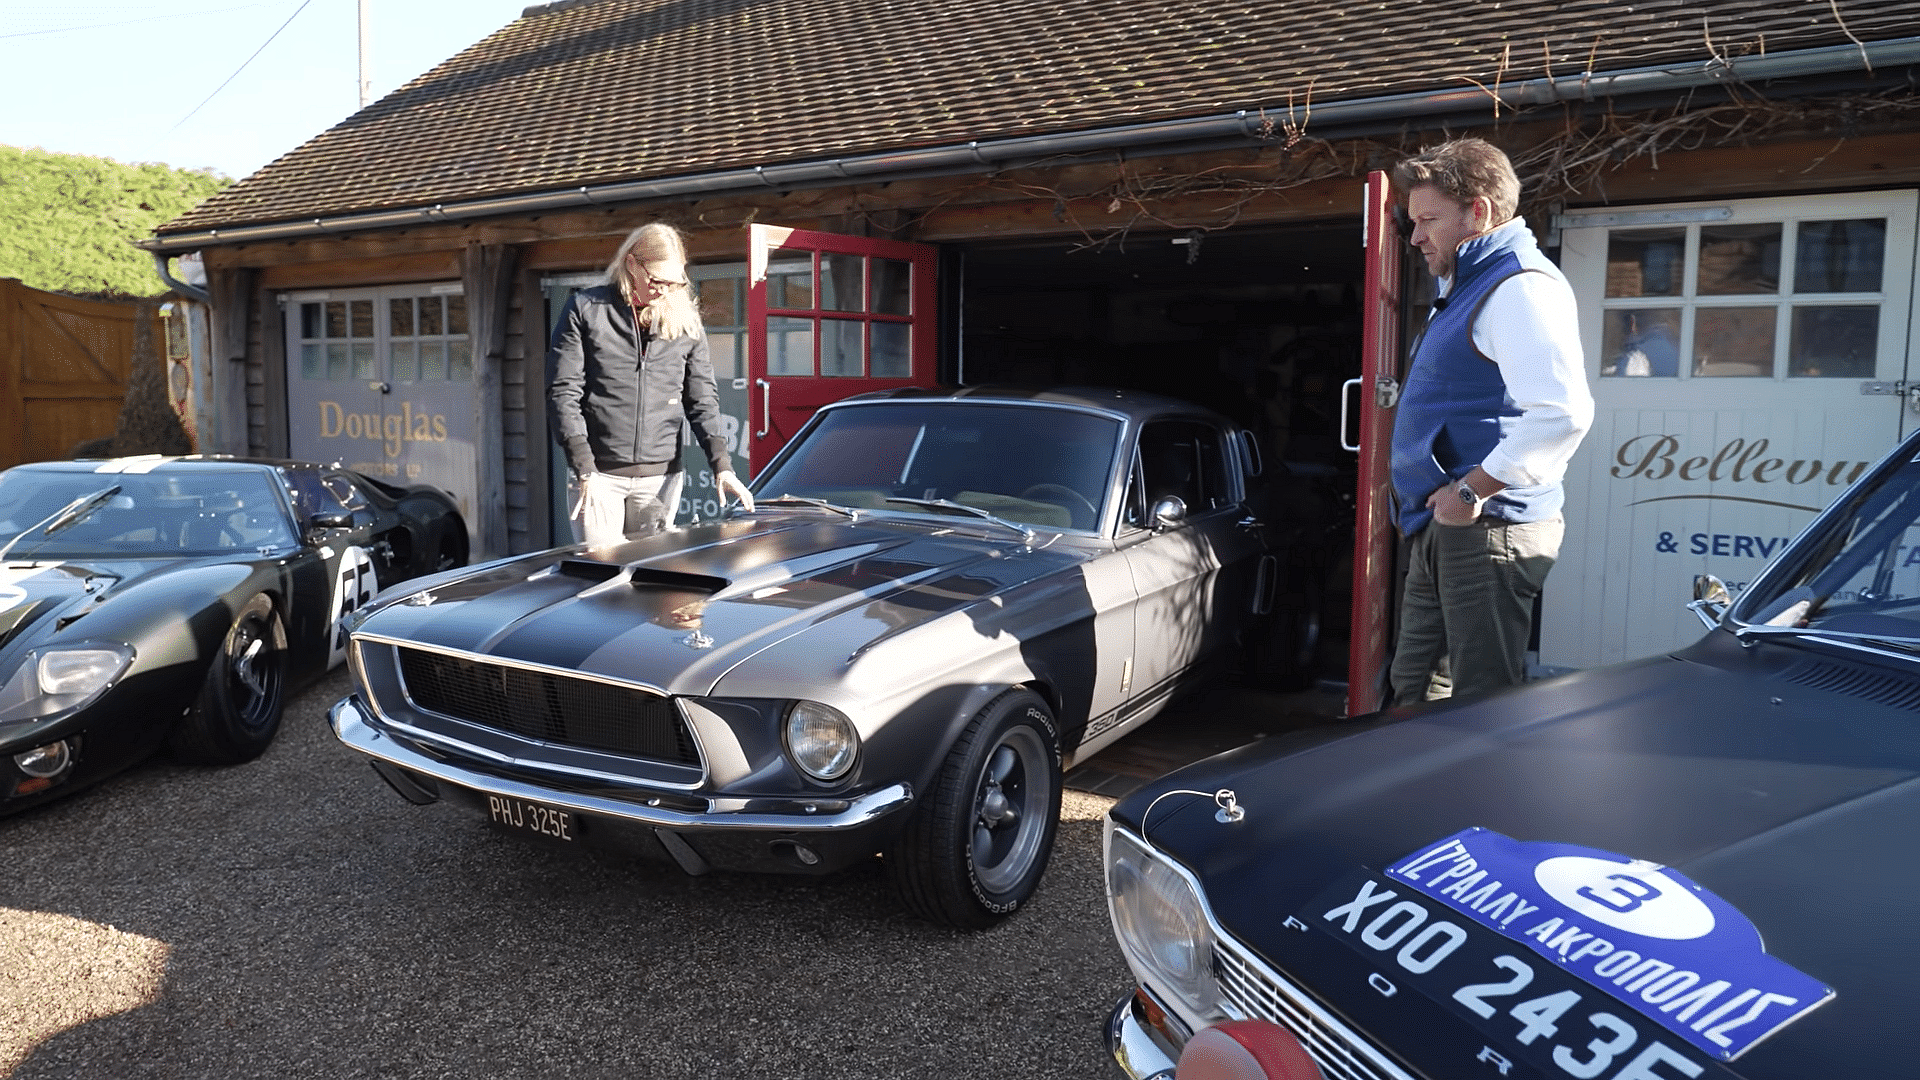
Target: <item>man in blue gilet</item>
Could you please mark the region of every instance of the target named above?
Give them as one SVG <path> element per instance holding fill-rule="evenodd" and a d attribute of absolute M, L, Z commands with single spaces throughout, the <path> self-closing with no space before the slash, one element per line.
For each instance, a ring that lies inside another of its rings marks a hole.
<path fill-rule="evenodd" d="M 1438 300 L 1415 350 L 1394 421 L 1391 470 L 1398 525 L 1408 541 L 1409 564 L 1390 679 L 1398 703 L 1474 695 L 1523 682 L 1535 599 L 1560 549 L 1565 468 L 1593 418 L 1572 290 L 1517 213 L 1519 181 L 1506 155 L 1485 141 L 1468 137 L 1426 151 L 1399 164 L 1394 183 L 1414 226 L 1411 239 L 1438 280 Z"/>

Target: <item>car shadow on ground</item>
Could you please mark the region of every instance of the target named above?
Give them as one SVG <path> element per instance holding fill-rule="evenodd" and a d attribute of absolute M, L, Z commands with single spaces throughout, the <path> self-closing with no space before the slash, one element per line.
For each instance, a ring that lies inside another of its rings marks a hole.
<path fill-rule="evenodd" d="M 1186 765 L 1269 736 L 1338 723 L 1344 711 L 1345 686 L 1324 681 L 1309 690 L 1287 693 L 1264 691 L 1230 683 L 1218 684 L 1171 704 L 1162 714 L 1068 771 L 1064 784 L 1069 788 L 1117 800 L 1142 785 Z"/>

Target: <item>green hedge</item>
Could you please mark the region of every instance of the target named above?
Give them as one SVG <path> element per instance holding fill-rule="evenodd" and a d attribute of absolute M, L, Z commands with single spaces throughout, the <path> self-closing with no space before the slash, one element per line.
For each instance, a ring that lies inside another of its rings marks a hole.
<path fill-rule="evenodd" d="M 151 296 L 165 292 L 148 253 L 131 245 L 130 241 L 150 235 L 155 227 L 181 215 L 232 180 L 210 170 L 183 170 L 156 163 L 125 164 L 111 159 L 0 145 L 0 277 L 16 278 L 33 288 L 92 296 Z"/>

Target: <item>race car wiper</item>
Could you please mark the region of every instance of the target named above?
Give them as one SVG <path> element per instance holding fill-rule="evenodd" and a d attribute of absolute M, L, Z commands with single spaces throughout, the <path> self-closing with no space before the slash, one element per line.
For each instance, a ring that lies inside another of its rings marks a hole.
<path fill-rule="evenodd" d="M 1777 626 L 1757 623 L 1740 625 L 1730 630 L 1745 645 L 1750 637 L 1763 637 L 1784 636 L 1873 644 L 1909 653 L 1920 653 L 1920 640 L 1906 639 L 1891 634 L 1838 630 L 1815 627 Z M 1915 630 L 1920 633 L 1920 625 Z"/>
<path fill-rule="evenodd" d="M 121 485 L 115 484 L 102 490 L 76 498 L 52 514 L 11 538 L 4 546 L 0 546 L 0 561 L 4 560 L 17 542 L 36 530 L 43 530 L 43 539 L 80 521 L 108 499 L 121 491 Z"/>
<path fill-rule="evenodd" d="M 901 503 L 942 509 L 957 510 L 973 515 L 1017 532 L 1026 540 L 1030 541 L 1035 533 L 1031 527 L 1012 522 L 979 508 L 946 499 L 924 499 L 904 497 L 889 497 L 885 501 L 889 503 Z"/>
<path fill-rule="evenodd" d="M 823 499 L 785 494 L 775 497 L 756 499 L 756 505 L 806 505 L 843 514 L 852 520 L 859 520 L 858 510 L 831 503 Z"/>

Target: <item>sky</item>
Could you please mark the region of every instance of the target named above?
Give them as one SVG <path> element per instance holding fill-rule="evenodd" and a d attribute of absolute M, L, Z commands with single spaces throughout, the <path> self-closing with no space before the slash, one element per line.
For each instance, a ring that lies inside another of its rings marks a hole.
<path fill-rule="evenodd" d="M 133 162 L 159 162 L 179 168 L 208 168 L 239 180 L 359 109 L 359 0 L 0 0 L 0 143 Z M 368 0 L 372 96 L 374 101 L 509 23 L 540 0 Z"/>

